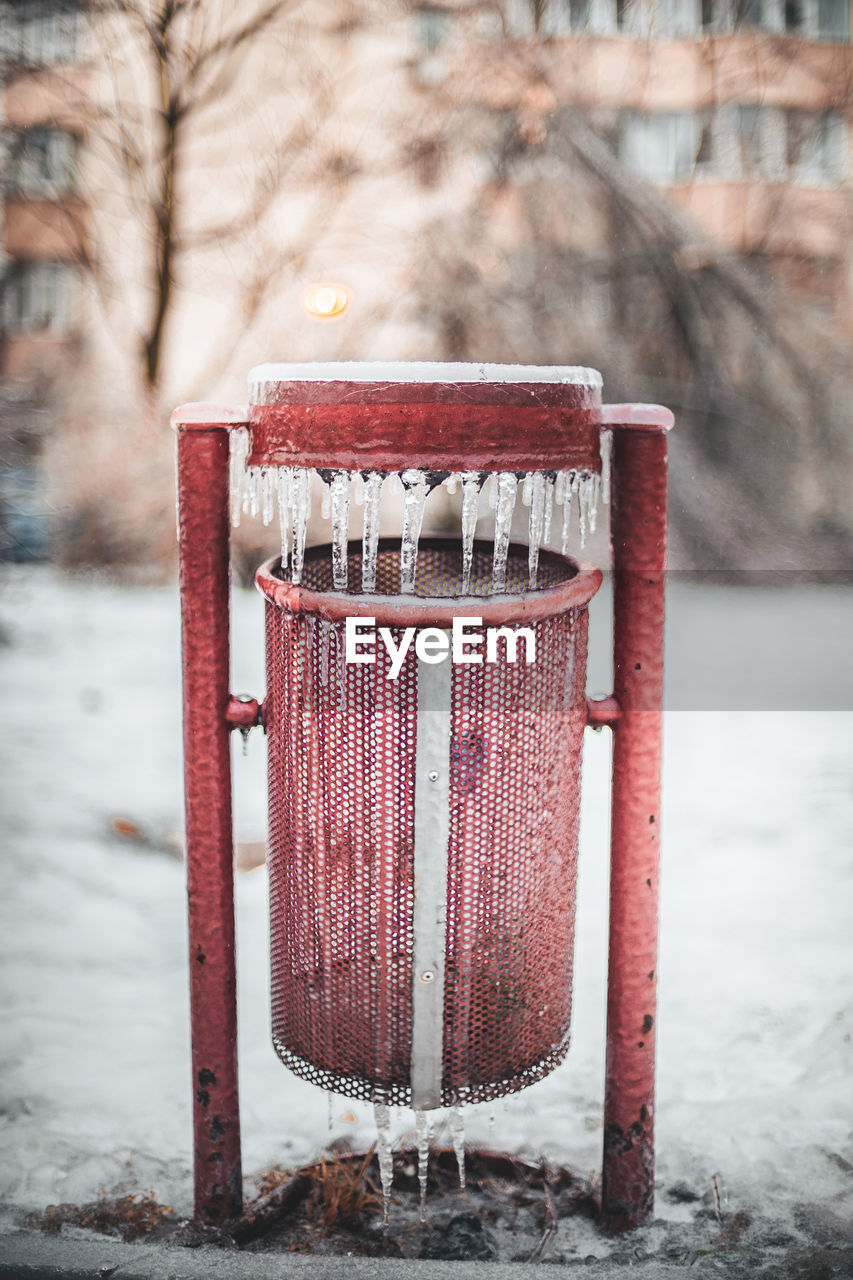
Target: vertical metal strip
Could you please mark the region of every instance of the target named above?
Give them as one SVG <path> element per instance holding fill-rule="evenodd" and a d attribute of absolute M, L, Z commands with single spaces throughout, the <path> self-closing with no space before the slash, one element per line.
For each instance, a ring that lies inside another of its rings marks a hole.
<path fill-rule="evenodd" d="M 439 664 L 418 663 L 418 694 L 415 781 L 413 945 L 413 1018 L 411 1064 L 411 1105 L 417 1109 L 432 1109 L 442 1106 L 443 1039 L 447 874 L 449 827 L 449 786 L 452 665 L 449 656 Z"/>

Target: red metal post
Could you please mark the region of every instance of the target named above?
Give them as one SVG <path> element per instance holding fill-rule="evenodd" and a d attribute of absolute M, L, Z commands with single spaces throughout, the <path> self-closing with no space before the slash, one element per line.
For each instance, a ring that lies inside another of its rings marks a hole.
<path fill-rule="evenodd" d="M 229 514 L 229 427 L 244 418 L 241 412 L 220 410 L 215 406 L 189 406 L 174 412 L 178 441 L 178 490 L 182 639 L 187 881 L 188 885 L 194 1141 L 195 1217 L 200 1223 L 220 1224 L 241 1213 L 242 1187 L 237 1066 L 236 991 L 229 704 L 229 625 L 230 603 Z"/>
<path fill-rule="evenodd" d="M 654 1097 L 664 606 L 665 589 L 667 450 L 666 433 L 673 415 L 653 407 L 617 406 L 605 410 L 604 423 L 613 427 L 613 501 L 611 513 L 614 607 L 614 694 L 620 713 L 614 726 L 608 993 L 602 1204 L 603 1219 L 612 1230 L 631 1230 L 652 1218 L 654 1203 Z"/>

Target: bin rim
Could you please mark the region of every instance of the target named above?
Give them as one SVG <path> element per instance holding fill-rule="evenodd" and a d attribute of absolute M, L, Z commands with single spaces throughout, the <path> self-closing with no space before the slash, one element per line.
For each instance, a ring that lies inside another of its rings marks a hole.
<path fill-rule="evenodd" d="M 255 585 L 265 598 L 287 612 L 309 614 L 334 623 L 351 616 L 374 618 L 377 625 L 400 627 L 451 627 L 455 618 L 479 618 L 483 626 L 531 623 L 560 615 L 575 607 L 587 605 L 603 581 L 602 571 L 596 566 L 544 548 L 540 552 L 540 562 L 552 558 L 575 570 L 571 577 L 555 586 L 525 591 L 484 596 L 474 595 L 420 597 L 411 595 L 325 591 L 294 584 L 276 575 L 280 557 L 268 559 L 256 570 Z M 460 546 L 457 538 L 427 537 L 420 540 L 422 550 L 444 550 Z M 322 544 L 306 549 L 305 561 L 330 555 L 330 545 Z M 399 538 L 384 538 L 379 540 L 379 551 L 399 550 Z M 477 539 L 474 544 L 475 550 L 491 549 L 492 542 Z M 527 553 L 525 544 L 511 543 L 509 549 Z"/>
<path fill-rule="evenodd" d="M 340 361 L 339 362 L 263 363 L 251 369 L 248 376 L 250 405 L 263 405 L 275 401 L 276 391 L 283 384 L 322 383 L 360 383 L 375 387 L 431 385 L 442 388 L 447 399 L 466 395 L 463 388 L 483 384 L 494 387 L 508 387 L 514 384 L 545 384 L 588 387 L 601 392 L 602 376 L 598 370 L 583 366 L 506 364 L 481 362 L 389 361 L 380 362 Z"/>

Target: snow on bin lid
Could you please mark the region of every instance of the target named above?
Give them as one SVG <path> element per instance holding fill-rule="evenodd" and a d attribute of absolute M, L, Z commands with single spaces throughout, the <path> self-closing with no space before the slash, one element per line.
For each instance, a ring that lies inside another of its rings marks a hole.
<path fill-rule="evenodd" d="M 581 367 L 425 362 L 338 362 L 334 363 L 268 364 L 256 367 L 249 374 L 250 466 L 292 466 L 355 470 L 400 470 L 410 468 L 495 471 L 558 468 L 600 471 L 601 376 L 597 371 Z"/>
<path fill-rule="evenodd" d="M 580 366 L 546 366 L 487 363 L 418 362 L 352 362 L 322 363 L 266 363 L 253 368 L 249 374 L 250 403 L 267 404 L 274 387 L 281 383 L 332 382 L 395 384 L 532 384 L 543 383 L 592 387 L 600 390 L 603 381 L 598 371 Z"/>

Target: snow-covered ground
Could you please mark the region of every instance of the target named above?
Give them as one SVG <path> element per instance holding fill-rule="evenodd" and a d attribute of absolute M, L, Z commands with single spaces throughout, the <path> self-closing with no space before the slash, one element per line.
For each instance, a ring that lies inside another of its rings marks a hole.
<path fill-rule="evenodd" d="M 694 1210 L 667 1195 L 680 1182 L 705 1196 L 715 1173 L 727 1189 L 729 1213 L 741 1206 L 796 1238 L 806 1212 L 837 1224 L 853 1217 L 853 1042 L 853 709 L 832 711 L 829 694 L 845 672 L 831 668 L 850 633 L 851 597 L 836 589 L 796 588 L 786 594 L 673 584 L 673 666 L 682 682 L 667 716 L 659 1026 L 658 1213 L 664 1219 L 689 1218 Z M 90 1200 L 99 1190 L 146 1189 L 184 1213 L 191 1201 L 188 1033 L 183 872 L 173 851 L 181 826 L 177 599 L 174 591 L 130 588 L 30 571 L 8 575 L 3 585 L 0 684 L 5 726 L 0 743 L 4 815 L 0 941 L 4 1030 L 0 1090 L 0 1188 L 7 1226 L 49 1202 Z M 588 1174 L 600 1166 L 606 923 L 608 734 L 586 740 L 573 1047 L 565 1064 L 548 1079 L 504 1104 L 472 1109 L 466 1118 L 469 1141 L 553 1159 Z M 274 1056 L 268 1034 L 266 886 L 262 869 L 238 875 L 239 1004 L 244 1166 L 248 1174 L 314 1157 L 329 1140 L 326 1095 L 289 1075 Z M 697 695 L 696 706 L 724 706 L 727 672 L 743 669 L 744 631 L 725 622 L 749 614 L 755 634 L 785 632 L 787 621 L 831 647 L 818 658 L 820 690 L 803 709 L 800 677 L 776 663 L 757 711 L 689 710 L 689 660 L 681 633 L 702 639 L 712 661 L 715 637 L 730 637 L 720 660 L 714 696 Z M 260 841 L 265 825 L 264 743 L 256 732 L 245 759 L 234 742 L 237 838 Z M 262 690 L 262 604 L 253 592 L 236 592 L 233 688 Z M 367 1145 L 375 1136 L 368 1108 L 336 1097 L 331 1108 L 333 1134 Z M 613 1245 L 581 1223 L 581 1254 L 606 1253 Z M 147 838 L 136 844 L 115 833 L 116 818 L 137 825 Z M 606 685 L 606 667 L 598 658 L 592 687 Z M 397 1112 L 397 1134 L 412 1129 L 411 1114 Z"/>

